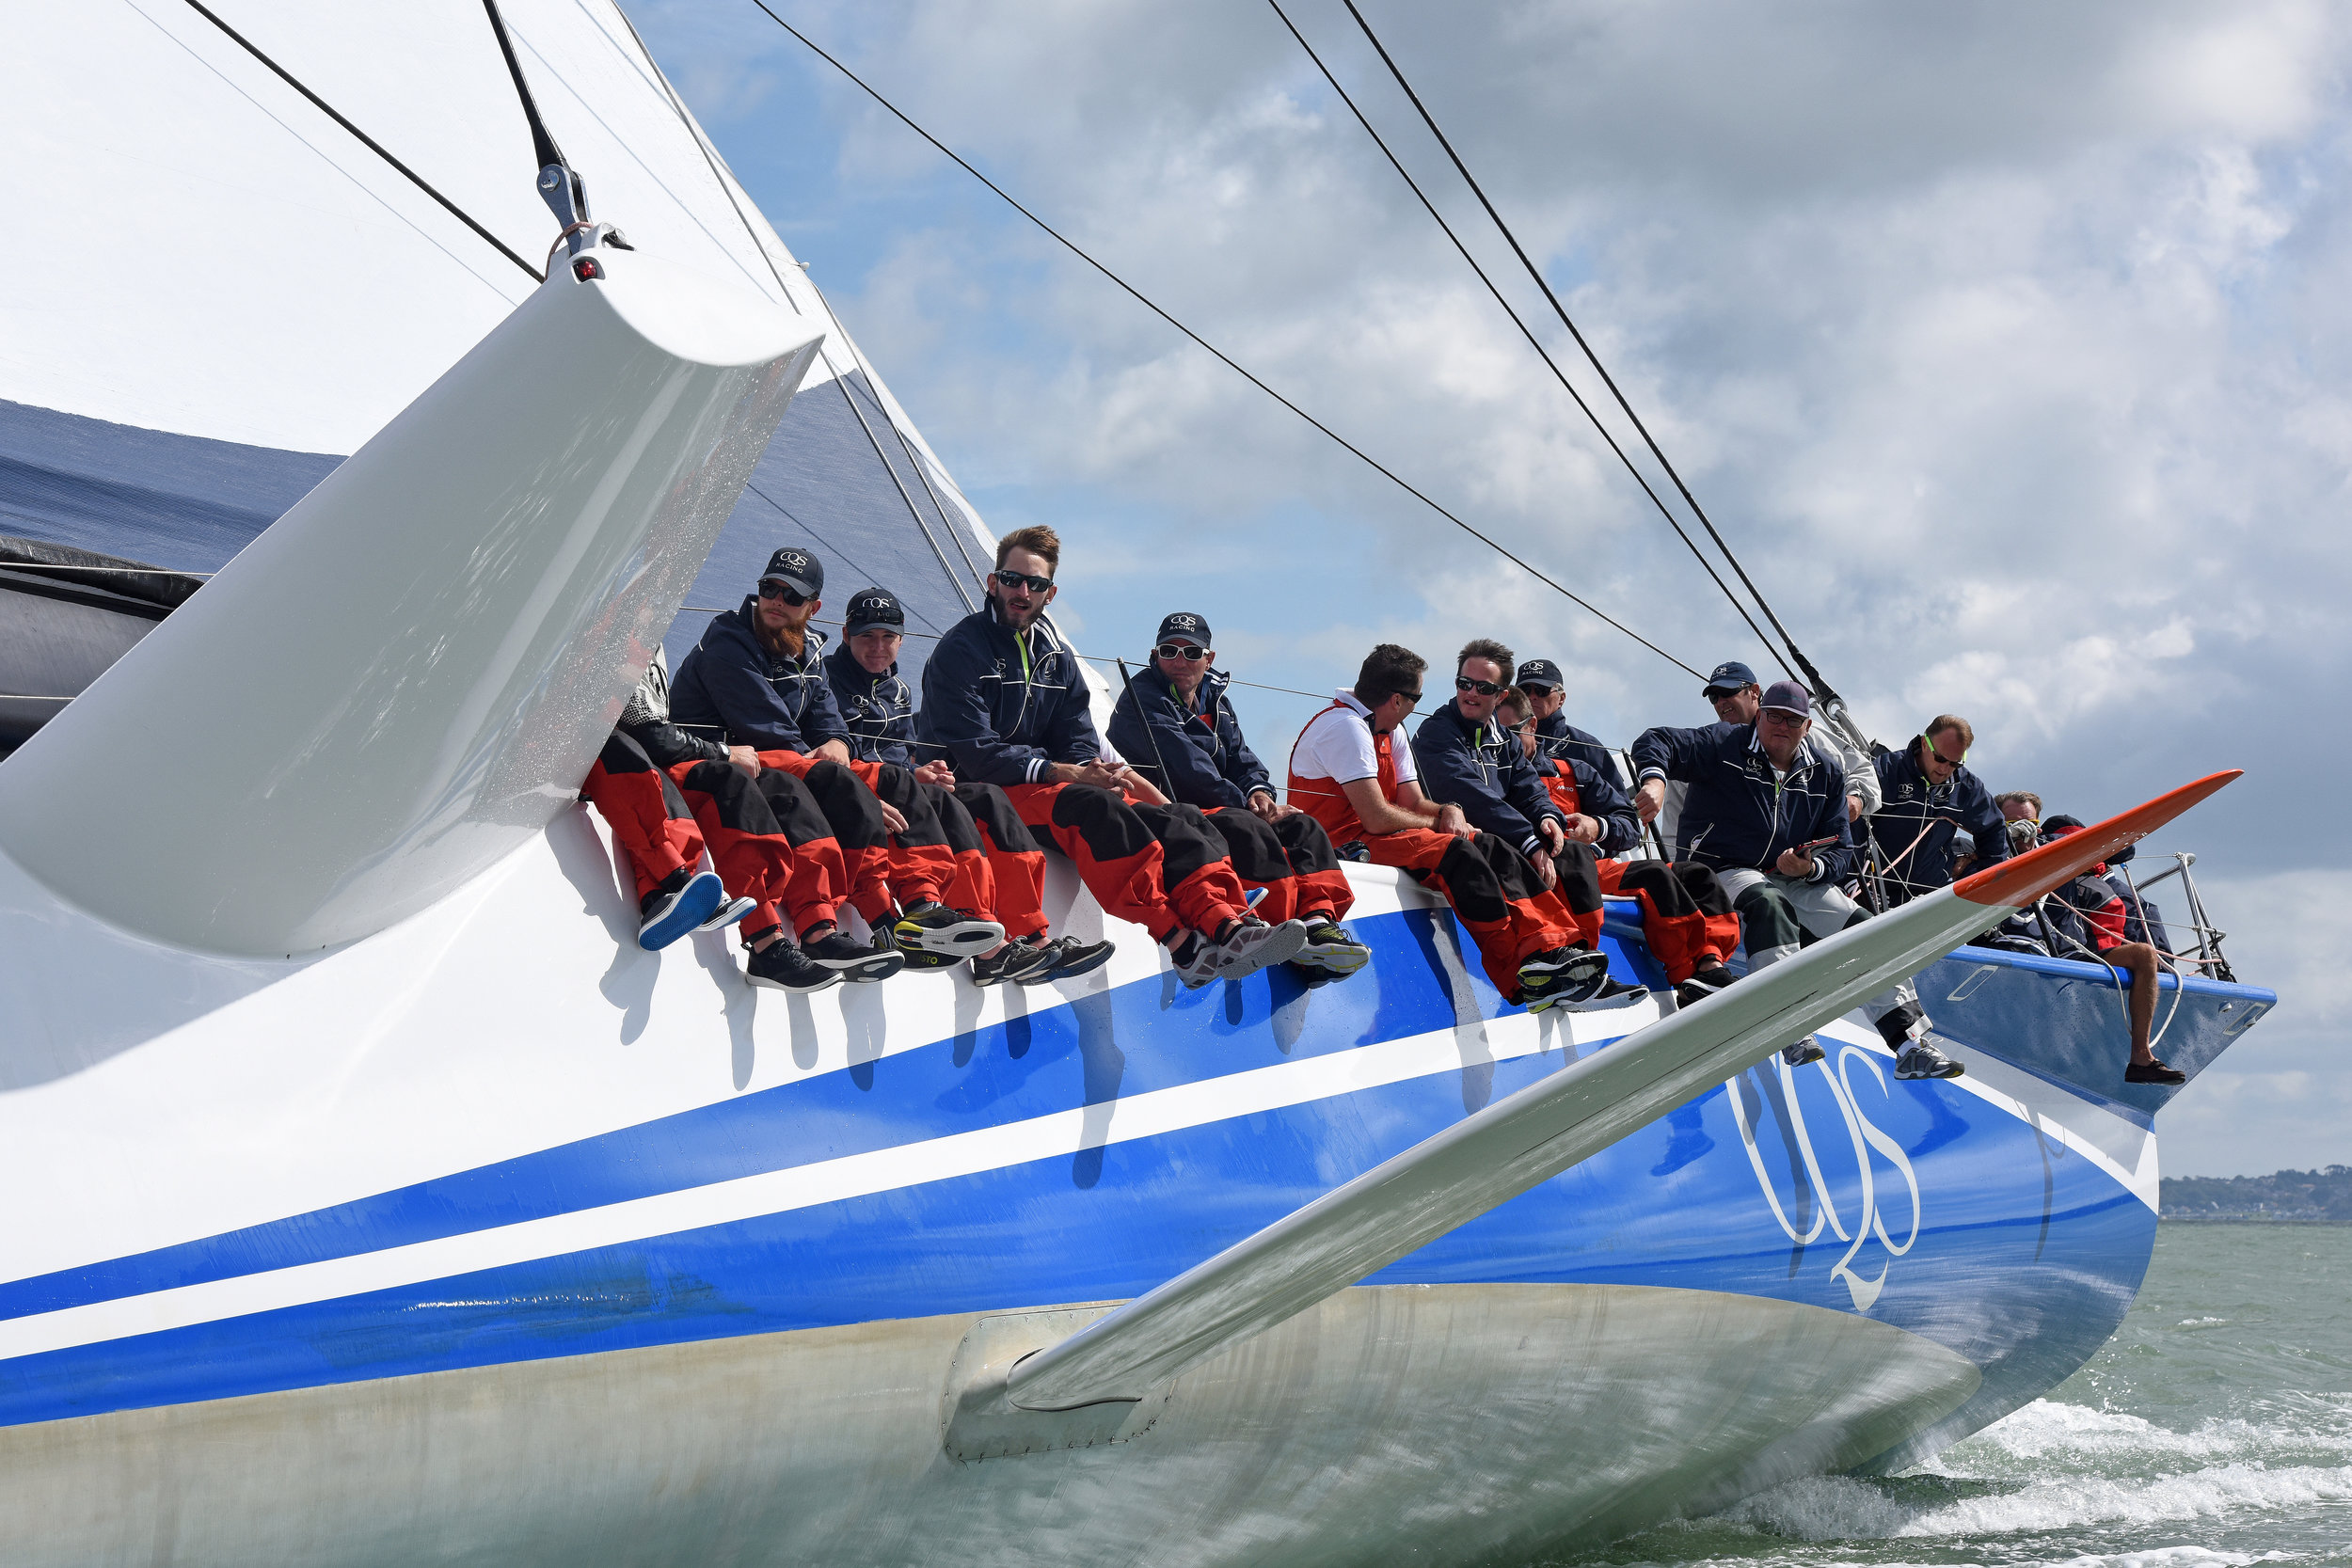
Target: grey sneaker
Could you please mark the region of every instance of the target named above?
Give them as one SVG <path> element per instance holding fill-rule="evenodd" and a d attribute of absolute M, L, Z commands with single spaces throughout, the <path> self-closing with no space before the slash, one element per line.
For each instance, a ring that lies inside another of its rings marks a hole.
<path fill-rule="evenodd" d="M 1824 1060 L 1826 1053 L 1814 1036 L 1808 1035 L 1784 1047 L 1781 1053 L 1783 1060 L 1789 1066 L 1796 1067 Z"/>
<path fill-rule="evenodd" d="M 723 899 L 710 916 L 692 928 L 697 933 L 712 931 L 736 924 L 751 913 L 756 905 L 753 899 L 739 895 Z"/>
<path fill-rule="evenodd" d="M 1272 926 L 1248 916 L 1225 935 L 1224 940 L 1214 944 L 1219 956 L 1218 976 L 1231 979 L 1243 978 L 1271 965 L 1285 962 L 1296 956 L 1305 945 L 1308 933 L 1303 922 L 1294 919 Z"/>
<path fill-rule="evenodd" d="M 1219 945 L 1200 933 L 1186 931 L 1182 941 L 1168 950 L 1170 962 L 1178 978 L 1186 990 L 1200 990 L 1216 978 L 1222 967 L 1223 953 Z"/>
<path fill-rule="evenodd" d="M 1897 1054 L 1894 1071 L 1897 1078 L 1909 1080 L 1955 1078 L 1965 1073 L 1963 1065 L 1946 1056 L 1934 1047 L 1923 1041 L 1912 1041 Z"/>

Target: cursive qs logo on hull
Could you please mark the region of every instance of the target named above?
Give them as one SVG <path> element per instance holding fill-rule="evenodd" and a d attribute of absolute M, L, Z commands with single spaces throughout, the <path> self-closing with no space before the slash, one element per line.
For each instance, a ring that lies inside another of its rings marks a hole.
<path fill-rule="evenodd" d="M 1816 1064 L 1845 1123 L 1858 1176 L 1858 1205 L 1851 1231 L 1847 1228 L 1804 1117 L 1797 1074 L 1776 1054 L 1770 1061 L 1778 1073 L 1790 1133 L 1815 1201 L 1810 1227 L 1801 1233 L 1783 1208 L 1750 1124 L 1740 1079 L 1725 1084 L 1733 1116 L 1756 1177 L 1773 1217 L 1792 1242 L 1810 1246 L 1827 1228 L 1849 1246 L 1831 1270 L 1832 1276 L 1846 1285 L 1855 1310 L 1868 1312 L 1883 1290 L 1894 1259 L 1908 1254 L 1919 1235 L 1922 1214 L 1920 1187 L 1902 1147 L 1867 1118 L 1854 1093 L 1850 1072 L 1856 1060 L 1863 1064 L 1884 1098 L 1887 1086 L 1880 1063 L 1869 1051 L 1848 1044 L 1837 1053 L 1835 1072 L 1827 1059 Z M 1880 1183 L 1872 1164 L 1874 1154 L 1899 1174 L 1909 1193 L 1910 1219 L 1905 1238 L 1898 1244 L 1888 1233 L 1880 1206 Z M 1865 1245 L 1874 1240 L 1886 1256 L 1875 1275 L 1863 1275 L 1852 1267 Z"/>

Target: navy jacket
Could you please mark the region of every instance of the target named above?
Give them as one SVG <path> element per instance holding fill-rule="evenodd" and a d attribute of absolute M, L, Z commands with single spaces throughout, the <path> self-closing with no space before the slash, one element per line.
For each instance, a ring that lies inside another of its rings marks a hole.
<path fill-rule="evenodd" d="M 1627 792 L 1581 758 L 1565 759 L 1575 780 L 1581 815 L 1592 816 L 1602 824 L 1602 836 L 1591 847 L 1601 857 L 1618 856 L 1639 847 L 1643 839 L 1642 827 L 1634 804 Z M 1539 760 L 1536 765 L 1539 770 L 1549 764 Z"/>
<path fill-rule="evenodd" d="M 1689 785 L 1677 826 L 1680 858 L 1715 868 L 1742 867 L 1770 871 L 1783 851 L 1823 838 L 1835 841 L 1814 852 L 1816 881 L 1841 882 L 1851 874 L 1854 851 L 1848 819 L 1844 763 L 1836 751 L 1807 736 L 1784 781 L 1776 781 L 1754 725 L 1721 723 L 1695 729 L 1654 727 L 1637 737 L 1630 753 L 1638 778 L 1679 780 Z"/>
<path fill-rule="evenodd" d="M 1415 731 L 1411 743 L 1422 791 L 1431 800 L 1458 806 L 1472 827 L 1497 835 L 1531 857 L 1543 846 L 1537 825 L 1546 818 L 1565 821 L 1534 766 L 1513 735 L 1492 720 L 1474 726 L 1464 719 L 1456 703 L 1449 701 L 1431 713 Z"/>
<path fill-rule="evenodd" d="M 1553 758 L 1585 763 L 1623 795 L 1629 789 L 1620 768 L 1608 747 L 1592 734 L 1567 722 L 1564 713 L 1555 713 L 1549 720 L 1534 720 L 1533 730 L 1537 739 L 1539 753 Z"/>
<path fill-rule="evenodd" d="M 917 737 L 943 750 L 923 749 L 924 756 L 946 755 L 959 780 L 1005 785 L 1037 782 L 1047 763 L 1084 763 L 1100 755 L 1100 742 L 1091 721 L 1089 690 L 1077 657 L 1042 615 L 1017 641 L 992 599 L 944 635 L 923 669 L 921 706 L 915 721 Z"/>
<path fill-rule="evenodd" d="M 867 672 L 845 644 L 823 658 L 824 674 L 848 733 L 852 760 L 897 764 L 911 768 L 917 765 L 913 689 L 898 674 L 895 661 L 887 673 L 877 676 Z"/>
<path fill-rule="evenodd" d="M 671 687 L 671 716 L 677 724 L 721 731 L 729 741 L 765 751 L 812 752 L 828 740 L 850 738 L 820 666 L 825 635 L 812 625 L 805 629 L 803 650 L 798 658 L 770 652 L 755 633 L 757 599 L 747 596 L 741 609 L 715 615 L 696 647 L 682 660 Z"/>
<path fill-rule="evenodd" d="M 1196 693 L 1199 708 L 1188 707 L 1155 666 L 1135 672 L 1133 683 L 1118 698 L 1108 726 L 1109 739 L 1123 759 L 1178 802 L 1201 807 L 1245 808 L 1254 791 L 1275 795 L 1270 771 L 1246 744 L 1237 718 L 1225 695 L 1231 676 L 1210 670 Z M 1173 782 L 1161 778 L 1163 762 Z"/>
<path fill-rule="evenodd" d="M 1915 890 L 1934 889 L 1951 882 L 1951 842 L 1956 831 L 1965 828 L 1977 841 L 1979 867 L 2009 858 L 2007 825 L 1981 782 L 1963 766 L 1941 785 L 1930 783 L 1915 758 L 1916 742 L 1876 758 L 1874 765 L 1884 800 L 1878 811 L 1866 819 L 1883 865 L 1903 857 L 1893 874 L 1897 885 Z"/>

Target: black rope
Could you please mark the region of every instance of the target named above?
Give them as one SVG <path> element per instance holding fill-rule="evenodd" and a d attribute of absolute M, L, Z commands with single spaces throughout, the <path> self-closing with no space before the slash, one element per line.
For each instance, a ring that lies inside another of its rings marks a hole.
<path fill-rule="evenodd" d="M 1751 595 L 1819 694 L 1826 699 L 1836 695 L 1796 644 L 1723 537 L 1570 317 L 1543 275 L 1537 268 L 1355 4 L 1355 0 L 1342 1 L 1442 149 L 1612 394 Z"/>
<path fill-rule="evenodd" d="M 327 116 L 537 282 L 545 282 L 546 274 L 506 245 L 481 224 L 229 24 L 199 0 L 185 0 L 191 8 Z"/>
<path fill-rule="evenodd" d="M 1551 372 L 1615 457 L 1633 479 L 1768 652 L 1773 652 L 1772 641 L 1631 460 L 1524 321 L 1307 40 L 1284 11 L 1279 0 L 1267 0 L 1276 14 L 1384 156 Z"/>
<path fill-rule="evenodd" d="M 495 36 L 519 98 L 532 136 L 536 168 L 542 169 L 553 166 L 569 166 L 544 123 L 518 61 L 495 0 L 485 0 L 485 8 Z"/>
<path fill-rule="evenodd" d="M 1206 352 L 1370 467 L 1424 505 L 1589 613 L 1693 676 L 1704 679 L 1700 672 L 1606 613 L 1452 512 L 1290 400 L 1188 327 L 1052 227 L 891 103 L 853 71 L 785 20 L 762 0 L 752 0 L 756 7 L 887 111 L 1069 251 Z"/>

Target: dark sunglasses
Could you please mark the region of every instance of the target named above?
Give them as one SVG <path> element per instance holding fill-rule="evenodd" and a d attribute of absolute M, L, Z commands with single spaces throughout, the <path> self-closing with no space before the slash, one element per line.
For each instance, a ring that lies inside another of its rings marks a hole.
<path fill-rule="evenodd" d="M 1457 676 L 1454 683 L 1457 690 L 1465 692 L 1474 691 L 1483 696 L 1496 696 L 1507 689 L 1503 684 Z"/>
<path fill-rule="evenodd" d="M 1422 690 L 1417 689 L 1409 692 L 1403 692 L 1395 694 L 1403 697 L 1406 700 L 1408 712 L 1417 707 L 1422 699 L 1423 694 Z"/>
<path fill-rule="evenodd" d="M 787 607 L 798 607 L 807 602 L 805 596 L 782 582 L 763 580 L 758 586 L 758 596 L 762 599 L 781 599 Z"/>
<path fill-rule="evenodd" d="M 1954 759 L 1946 757 L 1931 744 L 1930 754 L 1933 760 L 1948 768 L 1957 769 L 1963 765 L 1964 753 L 1963 759 Z"/>
<path fill-rule="evenodd" d="M 1032 592 L 1041 594 L 1054 587 L 1052 578 L 1030 576 L 1010 570 L 999 569 L 993 574 L 995 580 L 1009 590 L 1025 586 Z"/>
<path fill-rule="evenodd" d="M 1210 651 L 1194 645 L 1164 641 L 1153 649 L 1155 657 L 1162 659 L 1181 658 L 1193 662 L 1202 661 L 1210 657 Z"/>

